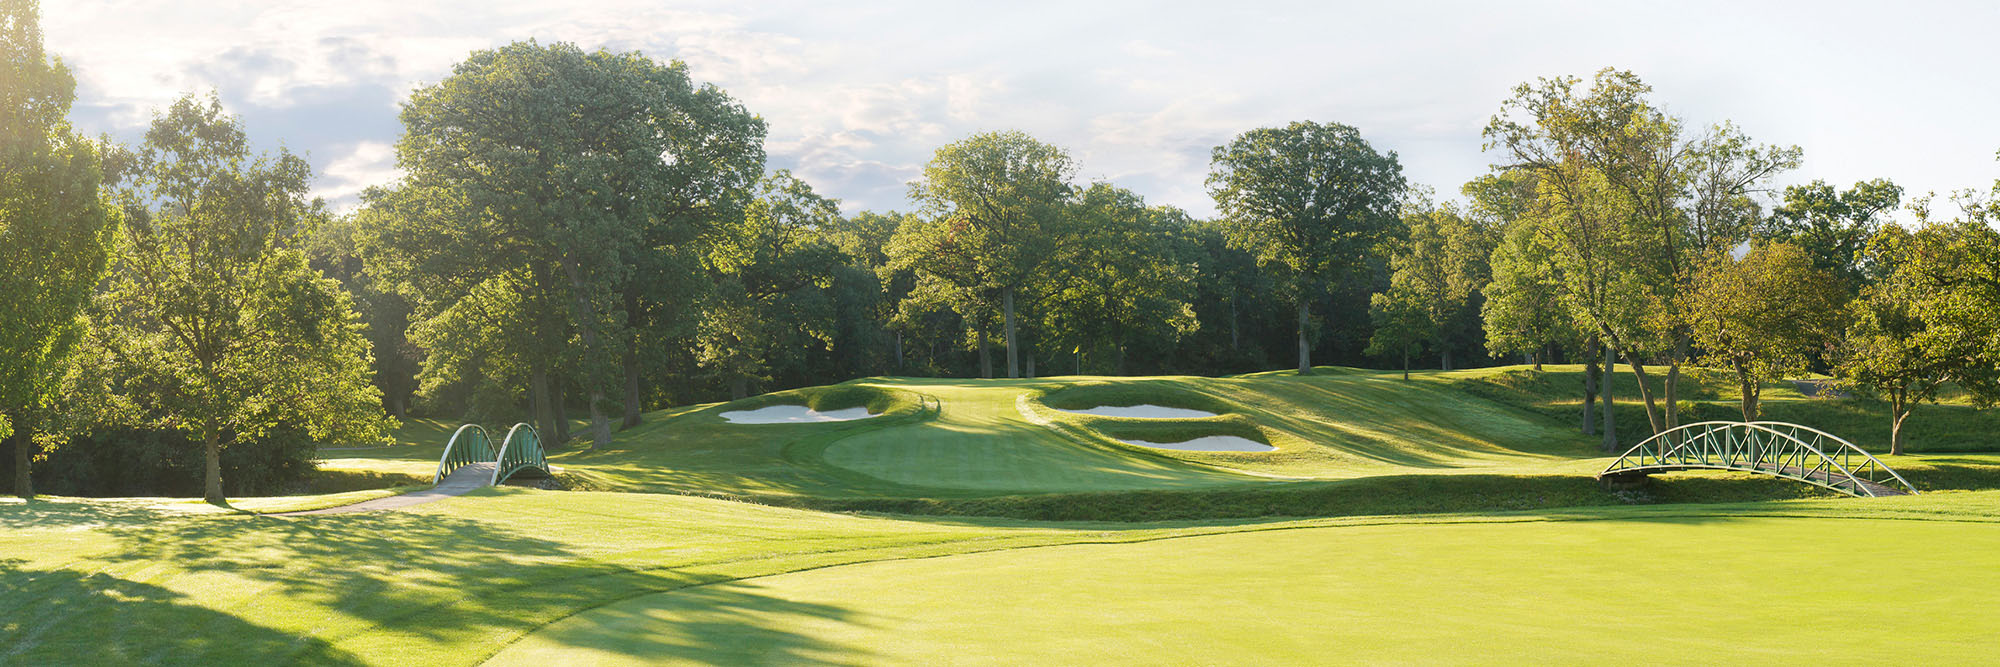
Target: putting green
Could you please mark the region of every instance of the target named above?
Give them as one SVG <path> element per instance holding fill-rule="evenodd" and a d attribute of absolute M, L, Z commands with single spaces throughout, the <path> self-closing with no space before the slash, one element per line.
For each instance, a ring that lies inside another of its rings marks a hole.
<path fill-rule="evenodd" d="M 2000 526 L 1941 521 L 1717 516 L 1617 520 L 1423 525 L 1410 523 L 1259 531 L 1124 544 L 1062 546 L 847 566 L 698 587 L 609 605 L 559 622 L 514 644 L 496 658 L 496 664 L 707 662 L 1186 664 L 1342 662 L 1467 663 L 1559 661 L 1608 663 L 1825 662 L 1963 663 L 1990 660 L 2000 624 Z"/>
<path fill-rule="evenodd" d="M 1258 482 L 1256 478 L 1200 467 L 1169 458 L 1138 455 L 1112 448 L 1096 447 L 1026 420 L 1017 409 L 1018 397 L 1036 387 L 1034 382 L 905 381 L 901 386 L 937 397 L 940 407 L 937 419 L 859 433 L 831 443 L 821 455 L 826 463 L 896 484 L 1001 492 L 1050 492 L 1182 488 Z"/>

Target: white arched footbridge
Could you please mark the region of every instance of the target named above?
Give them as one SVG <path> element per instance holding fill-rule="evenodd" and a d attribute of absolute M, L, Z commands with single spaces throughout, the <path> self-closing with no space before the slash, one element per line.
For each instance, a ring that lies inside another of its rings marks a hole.
<path fill-rule="evenodd" d="M 1742 422 L 1714 421 L 1688 424 L 1660 432 L 1627 451 L 1597 476 L 1602 481 L 1627 481 L 1661 472 L 1702 469 L 1733 470 L 1793 479 L 1854 496 L 1871 497 L 1914 494 L 1918 492 L 1905 479 L 1864 450 L 1837 436 L 1805 426 L 1780 422 Z"/>

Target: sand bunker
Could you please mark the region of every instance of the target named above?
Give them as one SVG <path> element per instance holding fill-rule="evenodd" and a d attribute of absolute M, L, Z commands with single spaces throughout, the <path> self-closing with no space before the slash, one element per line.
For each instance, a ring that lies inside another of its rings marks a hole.
<path fill-rule="evenodd" d="M 1238 436 L 1226 435 L 1217 435 L 1196 438 L 1186 441 L 1167 443 L 1159 443 L 1141 440 L 1120 440 L 1128 444 L 1154 448 L 1188 451 L 1227 452 L 1260 452 L 1273 451 L 1277 447 Z"/>
<path fill-rule="evenodd" d="M 1112 417 L 1155 419 L 1185 419 L 1215 417 L 1215 413 L 1199 410 L 1161 406 L 1148 404 L 1129 406 L 1100 406 L 1083 409 L 1062 409 L 1066 412 Z"/>
<path fill-rule="evenodd" d="M 800 405 L 775 405 L 751 410 L 741 410 L 724 412 L 719 415 L 728 422 L 743 424 L 764 424 L 830 422 L 855 420 L 879 416 L 870 412 L 864 407 L 854 407 L 822 412 Z"/>

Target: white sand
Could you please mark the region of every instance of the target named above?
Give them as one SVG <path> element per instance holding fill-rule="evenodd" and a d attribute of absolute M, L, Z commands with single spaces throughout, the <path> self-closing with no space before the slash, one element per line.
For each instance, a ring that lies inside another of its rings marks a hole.
<path fill-rule="evenodd" d="M 1073 413 L 1112 417 L 1156 419 L 1188 419 L 1218 416 L 1214 413 L 1192 409 L 1168 407 L 1148 404 L 1129 406 L 1099 406 L 1090 408 L 1064 411 Z"/>
<path fill-rule="evenodd" d="M 767 424 L 847 421 L 874 417 L 879 415 L 869 413 L 865 407 L 854 407 L 822 412 L 813 410 L 803 405 L 776 405 L 750 410 L 743 410 L 724 412 L 719 415 L 728 422 L 743 424 Z"/>
<path fill-rule="evenodd" d="M 1277 447 L 1238 436 L 1224 435 L 1198 437 L 1183 442 L 1159 443 L 1141 440 L 1121 440 L 1126 443 L 1145 447 L 1189 451 L 1234 452 L 1258 452 L 1273 451 Z"/>

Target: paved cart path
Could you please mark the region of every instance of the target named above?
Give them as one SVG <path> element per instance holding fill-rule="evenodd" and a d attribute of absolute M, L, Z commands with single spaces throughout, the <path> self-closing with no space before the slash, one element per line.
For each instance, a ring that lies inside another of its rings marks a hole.
<path fill-rule="evenodd" d="M 432 488 L 343 506 L 314 510 L 272 514 L 268 516 L 298 516 L 336 514 L 401 509 L 464 494 L 476 489 L 490 485 L 496 466 L 493 462 L 468 463 L 456 470 Z"/>

